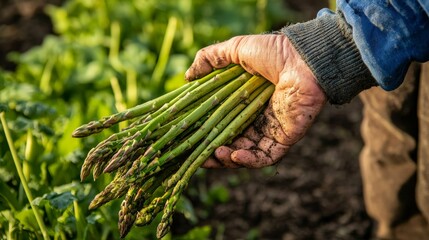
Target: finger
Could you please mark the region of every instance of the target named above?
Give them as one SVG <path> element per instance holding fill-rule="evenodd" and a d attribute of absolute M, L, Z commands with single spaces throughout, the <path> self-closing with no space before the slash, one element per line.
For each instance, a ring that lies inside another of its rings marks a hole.
<path fill-rule="evenodd" d="M 196 59 L 192 65 L 190 67 L 185 73 L 185 79 L 189 81 L 191 81 L 202 77 L 213 71 L 213 68 L 207 60 L 208 59 Z"/>
<path fill-rule="evenodd" d="M 231 160 L 231 154 L 234 150 L 232 149 L 248 149 L 256 147 L 256 143 L 261 139 L 261 134 L 257 133 L 252 126 L 245 131 L 244 135 L 251 138 L 245 137 L 240 137 L 235 140 L 231 145 L 232 148 L 224 146 L 219 147 L 215 152 L 215 156 L 216 156 L 221 160 L 211 157 L 201 166 L 204 168 L 217 168 L 234 167 L 232 168 L 240 167 Z"/>
<path fill-rule="evenodd" d="M 258 144 L 258 148 L 268 155 L 272 160 L 273 164 L 280 160 L 287 152 L 289 150 L 290 146 L 284 145 L 275 141 L 272 139 L 265 137 L 261 139 L 261 140 Z"/>
<path fill-rule="evenodd" d="M 284 145 L 277 142 L 269 138 L 265 137 L 261 139 L 258 145 L 258 149 L 249 150 L 241 149 L 232 152 L 230 157 L 233 162 L 239 165 L 249 168 L 259 168 L 272 165 L 276 163 L 285 155 L 289 148 L 289 146 Z"/>
<path fill-rule="evenodd" d="M 263 133 L 255 127 L 251 125 L 244 131 L 243 136 L 249 139 L 254 142 L 259 142 L 262 137 L 263 137 Z M 257 118 L 263 118 L 263 115 Z M 257 120 L 256 122 L 258 122 Z M 253 125 L 255 125 L 254 123 Z"/>
<path fill-rule="evenodd" d="M 231 153 L 235 150 L 231 148 L 226 146 L 220 146 L 215 150 L 215 154 L 214 154 L 219 163 L 223 165 L 224 167 L 229 168 L 236 168 L 240 167 L 238 164 L 234 163 L 231 159 Z"/>
<path fill-rule="evenodd" d="M 205 161 L 202 165 L 201 167 L 206 168 L 224 168 L 224 166 L 216 159 L 211 157 Z"/>
<path fill-rule="evenodd" d="M 188 80 L 193 80 L 204 76 L 213 71 L 213 69 L 219 68 L 223 68 L 231 64 L 230 48 L 231 42 L 229 41 L 224 42 L 208 46 L 198 51 L 192 64 L 185 74 L 185 78 Z"/>
<path fill-rule="evenodd" d="M 238 150 L 233 152 L 231 156 L 231 158 L 235 163 L 245 167 L 248 168 L 260 168 L 264 167 L 269 166 L 275 163 L 267 154 L 260 150 L 248 150 L 240 149 Z"/>
<path fill-rule="evenodd" d="M 256 143 L 250 139 L 245 137 L 240 137 L 235 140 L 234 141 L 231 145 L 234 149 L 248 149 L 252 148 L 256 146 Z"/>

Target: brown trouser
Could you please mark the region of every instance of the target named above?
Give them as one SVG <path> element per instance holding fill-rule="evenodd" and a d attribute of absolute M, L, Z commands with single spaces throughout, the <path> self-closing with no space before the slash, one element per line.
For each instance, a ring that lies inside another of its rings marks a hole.
<path fill-rule="evenodd" d="M 368 214 L 377 222 L 377 229 L 376 236 L 385 239 L 429 239 L 429 104 L 429 62 L 422 64 L 412 64 L 402 85 L 397 89 L 389 93 L 379 88 L 375 88 L 362 92 L 360 96 L 364 104 L 363 119 L 361 130 L 363 139 L 365 144 L 360 157 L 365 202 Z"/>

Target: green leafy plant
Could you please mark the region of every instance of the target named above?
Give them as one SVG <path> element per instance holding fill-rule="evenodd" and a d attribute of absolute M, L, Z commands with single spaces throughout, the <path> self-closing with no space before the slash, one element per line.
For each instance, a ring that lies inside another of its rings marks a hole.
<path fill-rule="evenodd" d="M 199 0 L 176 1 L 134 0 L 129 1 L 109 0 L 68 0 L 61 7 L 48 6 L 46 9 L 52 20 L 56 35 L 47 36 L 41 45 L 21 54 L 15 53 L 8 56 L 18 64 L 14 72 L 0 71 L 0 110 L 5 121 L 0 127 L 0 239 L 42 239 L 46 234 L 50 239 L 119 239 L 117 226 L 120 204 L 114 202 L 95 210 L 88 209 L 91 199 L 114 179 L 110 174 L 100 176 L 95 182 L 79 180 L 80 170 L 87 152 L 99 142 L 128 125 L 126 121 L 99 134 L 78 140 L 71 138 L 73 130 L 84 123 L 119 112 L 178 88 L 185 83 L 183 76 L 197 50 L 214 42 L 224 40 L 235 35 L 264 32 L 279 21 L 285 22 L 287 14 L 281 10 L 281 1 L 246 0 L 234 1 L 223 0 L 210 2 Z M 126 239 L 154 239 L 159 218 L 139 232 L 131 230 Z M 184 195 L 178 205 L 178 211 L 197 226 L 199 215 L 193 212 Z M 189 236 L 206 236 L 211 233 L 209 227 L 199 227 L 189 231 Z M 8 127 L 11 141 L 8 145 L 5 133 Z M 13 147 L 20 162 L 14 161 Z M 22 177 L 16 170 L 22 167 Z M 30 192 L 33 198 L 28 198 L 26 192 Z M 40 217 L 44 227 L 37 223 Z M 216 201 L 217 196 L 208 196 Z"/>

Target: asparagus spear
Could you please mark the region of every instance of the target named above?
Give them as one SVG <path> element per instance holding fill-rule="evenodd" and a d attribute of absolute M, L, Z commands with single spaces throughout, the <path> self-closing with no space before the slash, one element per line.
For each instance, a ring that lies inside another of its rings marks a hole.
<path fill-rule="evenodd" d="M 161 166 L 167 162 L 172 160 L 187 150 L 191 149 L 194 146 L 205 136 L 207 135 L 209 131 L 213 129 L 214 126 L 223 119 L 226 121 L 233 118 L 240 111 L 244 108 L 244 106 L 236 107 L 236 105 L 240 105 L 243 100 L 250 98 L 249 94 L 253 93 L 254 91 L 266 81 L 263 78 L 253 77 L 243 85 L 240 89 L 236 91 L 223 103 L 216 110 L 204 123 L 194 134 L 187 139 L 183 143 L 172 150 L 167 152 L 155 161 L 150 162 L 148 165 L 137 174 L 137 178 L 142 177 L 147 174 L 156 169 L 162 169 Z M 258 95 L 252 94 L 251 96 L 252 99 Z M 232 110 L 235 106 L 236 109 Z M 152 148 L 155 145 L 151 145 Z"/>
<path fill-rule="evenodd" d="M 178 124 L 176 127 L 172 127 L 168 132 L 153 144 L 151 144 L 140 161 L 136 161 L 134 165 L 124 177 L 131 181 L 138 175 L 136 173 L 141 171 L 153 157 L 157 153 L 162 149 L 165 144 L 175 138 L 187 128 L 194 123 L 200 118 L 206 114 L 209 110 L 218 105 L 221 101 L 227 97 L 247 81 L 252 75 L 245 73 L 232 81 L 218 92 L 203 103 Z M 126 152 L 123 156 L 127 156 Z"/>
<path fill-rule="evenodd" d="M 178 164 L 176 164 L 166 168 L 162 173 L 155 175 L 146 181 L 142 183 L 134 183 L 129 189 L 124 199 L 121 204 L 121 208 L 119 212 L 119 217 L 118 226 L 120 233 L 121 238 L 125 237 L 128 232 L 129 232 L 135 221 L 137 214 L 158 188 L 162 187 L 162 182 L 172 174 L 178 168 Z"/>
<path fill-rule="evenodd" d="M 207 81 L 211 79 L 224 70 L 225 69 L 220 69 L 214 71 L 206 76 L 198 80 L 199 81 L 190 82 L 175 90 L 165 94 L 157 98 L 129 109 L 101 119 L 96 121 L 92 121 L 78 128 L 73 132 L 72 136 L 80 138 L 80 137 L 84 137 L 100 132 L 106 128 L 108 128 L 117 123 L 137 117 L 147 113 L 154 110 L 158 109 L 166 103 L 171 101 L 178 96 L 184 92 L 185 92 L 194 85 L 198 85 Z"/>
<path fill-rule="evenodd" d="M 94 178 L 103 173 L 116 171 L 115 178 L 91 202 L 89 208 L 94 209 L 114 199 L 125 196 L 121 206 L 118 227 L 123 238 L 133 225 L 144 225 L 150 223 L 159 212 L 163 210 L 163 215 L 157 231 L 157 236 L 162 237 L 167 233 L 172 221 L 172 215 L 178 200 L 193 174 L 218 146 L 227 144 L 254 120 L 274 91 L 274 86 L 263 78 L 249 75 L 239 65 L 224 69 L 220 69 L 201 79 L 187 84 L 177 90 L 123 112 L 91 122 L 78 128 L 73 134 L 74 137 L 84 137 L 101 131 L 122 121 L 131 120 L 129 126 L 112 135 L 90 150 L 81 170 L 81 178 L 84 179 L 92 169 Z"/>
<path fill-rule="evenodd" d="M 152 132 L 161 126 L 165 121 L 173 116 L 178 112 L 183 109 L 188 105 L 202 97 L 216 88 L 223 85 L 232 79 L 233 79 L 245 71 L 239 66 L 234 66 L 229 69 L 222 72 L 217 75 L 186 94 L 185 96 L 173 104 L 165 111 L 155 118 L 150 121 L 147 126 L 133 136 L 133 139 L 124 144 L 122 148 L 115 154 L 114 158 L 118 157 L 119 158 L 126 157 L 139 146 L 141 142 L 148 138 Z"/>
<path fill-rule="evenodd" d="M 164 212 L 161 221 L 158 226 L 157 231 L 157 237 L 160 238 L 164 236 L 168 231 L 171 224 L 172 215 L 180 195 L 194 173 L 208 157 L 212 154 L 214 150 L 239 134 L 238 129 L 243 129 L 251 123 L 256 116 L 256 114 L 269 99 L 274 91 L 274 86 L 269 86 L 253 101 L 223 130 L 208 146 L 192 163 L 182 176 L 178 177 L 180 179 L 174 187 L 171 195 L 168 199 L 164 207 Z"/>

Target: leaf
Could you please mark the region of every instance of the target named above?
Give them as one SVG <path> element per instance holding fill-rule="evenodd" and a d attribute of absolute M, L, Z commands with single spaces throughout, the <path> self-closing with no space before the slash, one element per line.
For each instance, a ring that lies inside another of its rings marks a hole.
<path fill-rule="evenodd" d="M 0 103 L 0 113 L 5 112 L 9 109 L 8 108 L 6 104 L 4 104 Z"/>
<path fill-rule="evenodd" d="M 168 79 L 167 80 L 165 83 L 165 90 L 168 92 L 176 89 L 185 84 L 186 82 L 183 76 L 184 76 L 184 72 L 177 74 L 174 76 Z"/>
<path fill-rule="evenodd" d="M 52 116 L 56 114 L 56 110 L 50 106 L 46 104 L 39 102 L 22 101 L 18 101 L 15 105 L 15 111 L 21 113 L 25 116 L 32 119 L 44 117 L 48 116 Z"/>
<path fill-rule="evenodd" d="M 82 119 L 82 114 L 80 114 L 81 109 L 77 103 L 75 103 L 68 107 L 70 112 L 71 118 L 61 118 L 61 126 L 58 126 L 60 131 L 62 132 L 62 137 L 58 141 L 56 146 L 58 151 L 61 156 L 66 156 L 70 154 L 75 150 L 80 148 L 80 141 L 76 139 L 71 138 L 72 133 L 74 129 L 81 125 Z"/>
<path fill-rule="evenodd" d="M 11 161 L 7 161 L 8 165 L 11 165 L 9 166 L 3 166 L 7 164 L 5 164 L 0 167 L 0 180 L 4 182 L 7 182 L 13 179 L 15 176 L 16 171 L 14 172 L 13 172 L 6 167 L 10 167 L 10 169 L 14 169 L 14 165 L 10 163 L 12 162 L 12 161 L 10 153 L 5 157 Z M 2 163 L 4 161 L 0 161 L 1 164 Z M 3 160 L 4 158 L 0 159 Z"/>
<path fill-rule="evenodd" d="M 209 239 L 211 231 L 212 230 L 210 226 L 204 226 L 200 227 L 197 227 L 193 228 L 185 234 L 181 236 L 177 237 L 173 238 L 175 239 L 180 240 L 192 240 Z"/>
<path fill-rule="evenodd" d="M 11 191 L 13 190 L 7 186 L 5 182 L 1 181 L 0 182 L 0 202 L 4 201 L 9 207 L 10 209 L 15 211 L 20 209 L 20 205 L 18 200 L 17 195 L 15 191 Z"/>
<path fill-rule="evenodd" d="M 12 100 L 16 101 L 20 100 L 24 101 L 28 101 L 37 97 L 40 93 L 37 88 L 36 88 L 30 84 L 25 83 L 7 82 L 7 84 L 4 88 L 0 90 L 0 102 L 8 103 L 8 102 Z"/>
<path fill-rule="evenodd" d="M 76 201 L 76 197 L 71 194 L 71 192 L 66 192 L 58 194 L 59 193 L 52 192 L 48 194 L 46 194 L 42 197 L 39 197 L 33 200 L 34 205 L 38 206 L 42 206 L 48 203 L 48 207 L 50 206 L 60 210 L 64 210 L 72 204 L 75 199 Z"/>
<path fill-rule="evenodd" d="M 16 214 L 15 213 L 15 218 L 22 224 L 24 228 L 29 229 L 34 231 L 38 231 L 39 229 L 39 225 L 38 227 L 37 221 L 34 215 L 33 210 L 29 209 L 24 209 L 22 210 Z M 39 211 L 41 216 L 43 216 L 43 212 L 41 210 L 37 209 L 37 211 Z"/>
<path fill-rule="evenodd" d="M 32 130 L 34 135 L 40 137 L 42 136 L 40 135 L 50 136 L 54 136 L 55 134 L 55 130 L 51 128 L 51 127 L 36 120 L 32 120 L 21 116 L 18 116 L 15 121 L 13 121 L 10 127 L 11 130 L 16 132 L 19 133 L 25 133 L 30 129 Z"/>
<path fill-rule="evenodd" d="M 177 204 L 177 211 L 182 213 L 186 219 L 187 219 L 193 223 L 194 224 L 196 224 L 198 221 L 195 211 L 191 202 L 189 199 L 182 195 L 179 200 Z"/>
<path fill-rule="evenodd" d="M 218 184 L 214 185 L 209 189 L 209 194 L 210 198 L 214 200 L 216 202 L 226 203 L 229 199 L 229 193 L 228 189 L 225 186 Z"/>
<path fill-rule="evenodd" d="M 92 213 L 88 216 L 86 218 L 87 223 L 90 224 L 96 224 L 101 218 L 102 220 L 102 216 L 98 213 L 94 212 Z"/>

